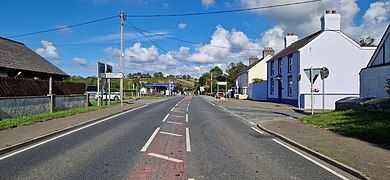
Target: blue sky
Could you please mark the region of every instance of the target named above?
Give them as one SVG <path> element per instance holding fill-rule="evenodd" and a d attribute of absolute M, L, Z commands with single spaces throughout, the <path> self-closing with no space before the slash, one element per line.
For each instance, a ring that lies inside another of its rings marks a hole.
<path fill-rule="evenodd" d="M 211 67 L 217 65 L 225 68 L 227 63 L 240 61 L 247 62 L 247 58 L 251 55 L 261 56 L 262 47 L 270 46 L 279 51 L 284 34 L 292 31 L 302 37 L 318 30 L 319 24 L 318 18 L 327 8 L 335 8 L 344 18 L 342 23 L 343 31 L 355 39 L 369 35 L 379 38 L 389 21 L 389 1 L 361 0 L 325 0 L 321 2 L 262 11 L 233 13 L 214 15 L 178 17 L 150 18 L 129 18 L 129 20 L 144 30 L 166 34 L 171 37 L 202 43 L 206 45 L 194 45 L 176 41 L 162 37 L 152 37 L 156 42 L 192 67 L 188 67 L 178 62 L 125 24 L 126 39 L 125 43 L 126 67 L 125 73 L 134 72 L 150 72 L 161 71 L 168 74 L 189 74 L 197 76 Z M 5 37 L 64 26 L 98 19 L 116 15 L 122 10 L 127 14 L 163 14 L 193 12 L 216 11 L 261 6 L 291 2 L 298 2 L 304 0 L 235 0 L 229 1 L 207 0 L 177 0 L 173 1 L 161 0 L 61 0 L 57 1 L 41 0 L 33 1 L 17 0 L 9 1 L 1 0 L 0 5 L 0 36 Z M 12 39 L 22 42 L 71 75 L 91 76 L 95 75 L 97 60 L 113 64 L 118 71 L 118 60 L 117 56 L 119 45 L 119 17 L 100 22 L 58 31 L 15 38 Z M 368 25 L 375 29 L 369 32 L 365 30 Z M 218 48 L 214 46 L 221 46 L 227 48 Z"/>

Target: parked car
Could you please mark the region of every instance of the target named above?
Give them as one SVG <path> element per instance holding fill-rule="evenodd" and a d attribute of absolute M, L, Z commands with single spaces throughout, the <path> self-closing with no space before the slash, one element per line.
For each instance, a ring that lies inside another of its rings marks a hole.
<path fill-rule="evenodd" d="M 215 97 L 217 99 L 225 99 L 225 94 L 222 92 L 220 92 L 216 94 Z"/>
<path fill-rule="evenodd" d="M 108 99 L 117 101 L 120 100 L 120 93 L 118 92 L 111 92 L 111 93 L 109 96 L 108 93 L 104 92 L 103 94 L 103 98 L 101 94 L 98 96 L 96 93 L 95 98 L 97 101 L 99 96 L 102 100 L 108 100 Z"/>

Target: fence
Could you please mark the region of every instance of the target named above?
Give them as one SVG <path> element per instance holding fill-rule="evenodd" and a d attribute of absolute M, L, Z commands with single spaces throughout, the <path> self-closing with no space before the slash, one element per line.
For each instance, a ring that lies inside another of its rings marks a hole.
<path fill-rule="evenodd" d="M 46 96 L 49 92 L 49 80 L 38 80 L 18 78 L 6 77 L 0 77 L 0 97 L 6 97 L 29 96 Z M 85 84 L 81 83 L 77 83 L 58 81 L 53 81 L 52 86 L 52 93 L 56 95 L 63 95 L 84 94 L 85 92 Z"/>

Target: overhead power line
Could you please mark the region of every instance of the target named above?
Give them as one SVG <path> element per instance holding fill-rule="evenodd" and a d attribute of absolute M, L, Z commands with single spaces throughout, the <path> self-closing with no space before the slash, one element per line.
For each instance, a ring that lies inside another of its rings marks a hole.
<path fill-rule="evenodd" d="M 256 7 L 250 8 L 237 9 L 231 10 L 225 10 L 217 11 L 203 12 L 185 13 L 165 14 L 148 14 L 144 15 L 128 14 L 125 16 L 132 18 L 145 18 L 164 17 L 169 17 L 188 16 L 208 15 L 217 14 L 232 13 L 237 12 L 250 11 L 266 9 L 273 8 L 289 6 L 305 4 L 317 2 L 321 1 L 323 0 L 307 0 L 309 1 L 304 1 L 289 3 L 277 4 L 273 5 Z"/>
<path fill-rule="evenodd" d="M 141 34 L 151 42 L 166 53 L 167 54 L 177 61 L 178 61 L 183 64 L 189 67 L 197 70 L 196 68 L 186 63 L 185 61 L 181 60 L 174 55 L 158 44 L 154 41 L 141 30 L 135 25 L 132 23 L 127 19 L 126 18 L 126 22 L 135 30 Z"/>
<path fill-rule="evenodd" d="M 50 29 L 44 30 L 28 33 L 16 35 L 8 37 L 9 38 L 13 38 L 27 36 L 37 34 L 45 33 L 55 31 L 66 29 L 68 28 L 80 26 L 94 23 L 111 19 L 119 17 L 117 16 L 118 15 L 104 18 L 91 21 L 89 21 L 81 23 L 65 26 L 57 28 Z"/>

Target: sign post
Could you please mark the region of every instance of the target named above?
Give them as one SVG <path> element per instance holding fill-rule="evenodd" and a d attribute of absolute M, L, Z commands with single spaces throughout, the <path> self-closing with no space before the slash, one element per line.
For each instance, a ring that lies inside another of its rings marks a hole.
<path fill-rule="evenodd" d="M 103 96 L 103 94 L 101 98 L 100 95 L 101 95 L 103 91 L 100 84 L 101 76 L 101 74 L 105 73 L 106 67 L 106 65 L 104 63 L 98 62 L 97 67 L 97 91 L 98 99 L 97 97 L 98 103 L 97 101 L 98 106 L 101 106 L 102 104 L 101 99 Z"/>
<path fill-rule="evenodd" d="M 311 113 L 313 116 L 314 112 L 314 102 L 313 89 L 313 85 L 317 78 L 318 78 L 319 74 L 320 74 L 321 68 L 315 68 L 311 67 L 307 69 L 304 69 L 304 71 L 309 80 L 311 84 L 311 90 L 310 88 L 311 96 Z"/>
<path fill-rule="evenodd" d="M 325 79 L 329 76 L 329 69 L 325 67 L 324 67 L 322 68 L 321 69 L 320 74 L 322 81 L 322 112 L 326 111 L 325 110 L 325 82 L 324 84 Z"/>

